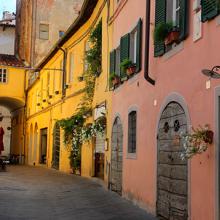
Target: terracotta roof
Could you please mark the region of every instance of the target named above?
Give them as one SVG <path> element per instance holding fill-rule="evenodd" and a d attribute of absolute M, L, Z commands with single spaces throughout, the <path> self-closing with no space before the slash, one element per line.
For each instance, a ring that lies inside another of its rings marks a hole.
<path fill-rule="evenodd" d="M 17 58 L 15 58 L 17 57 L 13 55 L 1 54 L 0 55 L 0 65 L 9 66 L 19 67 L 23 67 L 25 66 L 23 62 Z"/>
<path fill-rule="evenodd" d="M 0 23 L 0 26 L 5 27 L 15 27 L 15 24 L 9 23 Z"/>

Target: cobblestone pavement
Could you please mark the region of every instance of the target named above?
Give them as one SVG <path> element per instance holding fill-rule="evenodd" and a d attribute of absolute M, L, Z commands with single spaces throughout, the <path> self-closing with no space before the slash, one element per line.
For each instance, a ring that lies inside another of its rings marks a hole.
<path fill-rule="evenodd" d="M 8 172 L 0 172 L 0 220 L 61 220 L 71 219 L 72 220 L 155 220 L 144 211 L 135 206 L 130 202 L 125 200 L 116 194 L 106 190 L 95 182 L 88 179 L 72 175 L 65 174 L 58 171 L 53 170 L 40 167 L 16 166 L 8 167 Z"/>

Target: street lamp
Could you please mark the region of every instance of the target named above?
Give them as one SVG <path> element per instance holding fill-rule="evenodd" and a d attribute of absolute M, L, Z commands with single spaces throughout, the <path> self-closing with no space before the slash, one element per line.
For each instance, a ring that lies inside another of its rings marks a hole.
<path fill-rule="evenodd" d="M 219 74 L 220 70 L 220 66 L 214 66 L 211 70 L 207 69 L 203 69 L 202 72 L 205 76 L 208 76 L 211 80 L 211 78 L 216 79 L 220 79 L 220 72 Z"/>

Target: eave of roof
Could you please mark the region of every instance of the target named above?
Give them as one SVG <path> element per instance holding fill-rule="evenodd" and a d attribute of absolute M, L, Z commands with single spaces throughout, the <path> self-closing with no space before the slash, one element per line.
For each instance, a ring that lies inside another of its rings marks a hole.
<path fill-rule="evenodd" d="M 0 26 L 7 27 L 11 27 L 15 28 L 15 24 L 8 24 L 0 23 Z"/>
<path fill-rule="evenodd" d="M 56 43 L 45 58 L 40 62 L 36 68 L 37 69 L 42 69 L 52 57 L 56 54 L 60 47 L 62 47 L 72 36 L 75 33 L 82 27 L 91 16 L 98 2 L 98 0 L 85 0 L 83 4 L 79 15 L 72 25 L 71 25 L 65 33 L 63 37 Z"/>
<path fill-rule="evenodd" d="M 4 66 L 19 67 L 25 67 L 24 63 L 20 60 L 14 55 L 2 54 L 0 54 L 0 65 Z"/>

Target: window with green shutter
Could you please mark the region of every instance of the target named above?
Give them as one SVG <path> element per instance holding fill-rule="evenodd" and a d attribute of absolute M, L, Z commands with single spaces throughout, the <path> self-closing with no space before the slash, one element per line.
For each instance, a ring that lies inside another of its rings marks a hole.
<path fill-rule="evenodd" d="M 165 23 L 166 21 L 166 1 L 164 0 L 156 0 L 155 17 L 155 26 L 156 26 L 161 23 Z M 164 42 L 154 42 L 155 46 L 154 44 L 154 53 L 155 57 L 157 57 L 163 55 L 165 52 L 165 47 Z"/>
<path fill-rule="evenodd" d="M 178 28 L 179 32 L 179 37 L 178 41 L 182 41 L 183 40 L 187 37 L 188 31 L 188 1 L 190 0 L 156 0 L 155 17 L 155 27 L 157 27 L 157 25 L 168 23 L 172 23 L 174 27 Z M 163 41 L 155 41 L 154 44 L 154 56 L 157 57 L 162 56 L 166 51 L 166 50 L 170 48 L 168 46 L 167 49 Z"/>
<path fill-rule="evenodd" d="M 142 53 L 142 21 L 140 18 L 137 25 L 137 39 L 136 54 L 136 72 L 139 72 L 141 69 Z"/>
<path fill-rule="evenodd" d="M 115 50 L 114 50 L 110 52 L 110 66 L 109 64 L 110 70 L 110 74 L 115 72 Z"/>
<path fill-rule="evenodd" d="M 219 9 L 219 4 L 220 4 L 219 0 L 201 0 L 202 16 L 202 22 L 205 22 L 212 19 L 218 15 L 220 10 Z"/>
<path fill-rule="evenodd" d="M 141 69 L 141 61 L 142 37 L 142 21 L 140 18 L 136 26 L 130 33 L 130 43 L 129 54 L 129 58 L 136 66 L 136 73 L 140 71 Z"/>
<path fill-rule="evenodd" d="M 120 45 L 120 63 L 122 63 L 125 59 L 129 59 L 130 42 L 130 34 L 128 34 L 124 35 L 122 38 L 121 36 Z M 126 73 L 122 73 L 121 71 L 121 75 L 125 74 Z"/>

